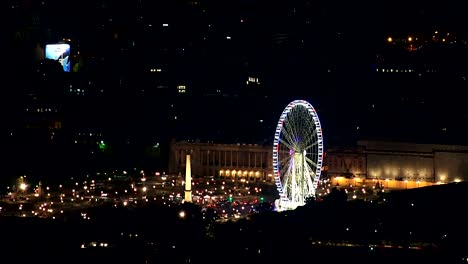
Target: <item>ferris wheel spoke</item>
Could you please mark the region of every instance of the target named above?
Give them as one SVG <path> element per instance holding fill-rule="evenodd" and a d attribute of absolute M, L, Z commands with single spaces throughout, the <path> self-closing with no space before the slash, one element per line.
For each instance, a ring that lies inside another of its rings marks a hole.
<path fill-rule="evenodd" d="M 290 144 L 290 145 L 294 145 L 297 142 L 295 133 L 289 122 L 288 122 L 285 128 L 286 136 L 287 134 L 287 139 Z"/>
<path fill-rule="evenodd" d="M 284 189 L 287 195 L 289 196 L 290 192 L 290 185 L 292 185 L 287 183 L 290 181 L 291 167 L 289 166 L 287 166 L 287 168 L 284 173 L 284 178 L 283 176 L 282 182 Z"/>
<path fill-rule="evenodd" d="M 306 151 L 315 146 L 318 145 L 318 141 L 315 142 L 305 147 L 304 150 L 306 150 Z"/>
<path fill-rule="evenodd" d="M 292 156 L 288 155 L 287 156 L 280 160 L 279 162 L 280 166 L 282 164 L 289 164 L 291 157 Z"/>
<path fill-rule="evenodd" d="M 309 165 L 307 164 L 306 166 L 308 171 L 307 176 L 308 174 L 307 180 L 308 194 L 313 194 L 313 192 L 315 192 L 313 183 L 313 179 L 315 179 L 315 173 Z"/>
<path fill-rule="evenodd" d="M 297 137 L 297 141 L 299 141 L 303 142 L 303 136 L 304 129 L 302 128 L 303 126 L 302 122 L 303 124 L 304 115 L 307 114 L 306 109 L 304 107 L 298 108 L 296 112 L 295 110 L 295 116 L 293 126 L 295 133 Z"/>
<path fill-rule="evenodd" d="M 290 154 L 290 150 L 287 148 L 282 149 L 280 148 L 278 152 L 278 157 L 281 159 L 285 157 L 287 157 L 291 156 Z"/>
<path fill-rule="evenodd" d="M 289 130 L 288 132 L 287 124 L 285 127 L 283 124 L 283 128 L 282 132 L 287 141 L 288 141 L 289 145 L 293 145 L 295 141 L 294 141 L 292 136 L 290 132 Z"/>
<path fill-rule="evenodd" d="M 291 166 L 290 167 L 290 162 L 289 162 L 285 163 L 285 164 L 280 171 L 280 173 L 284 173 L 289 170 L 290 170 Z"/>
<path fill-rule="evenodd" d="M 314 143 L 313 144 L 318 143 L 318 141 L 313 142 L 315 138 L 316 138 L 317 132 L 316 130 L 313 130 L 313 133 L 309 134 L 304 142 L 304 143 L 306 146 L 309 144 L 309 140 L 310 141 Z M 315 126 L 311 126 L 312 128 Z M 307 149 L 307 148 L 308 147 L 304 148 Z"/>
<path fill-rule="evenodd" d="M 291 122 L 287 123 L 290 125 L 290 129 L 295 143 L 296 142 L 298 141 L 298 136 L 299 136 L 297 132 L 296 126 L 297 120 L 297 110 L 296 112 L 294 108 L 291 112 Z"/>
<path fill-rule="evenodd" d="M 293 138 L 295 143 L 296 142 L 300 141 L 299 139 L 302 135 L 299 133 L 301 130 L 299 125 L 301 117 L 300 112 L 300 111 L 302 108 L 303 107 L 300 107 L 292 109 L 291 114 L 291 122 L 287 123 L 290 125 L 291 133 L 293 133 Z"/>
<path fill-rule="evenodd" d="M 314 168 L 317 168 L 317 163 L 312 160 L 306 156 L 305 158 L 308 163 L 314 166 Z"/>
<path fill-rule="evenodd" d="M 308 175 L 310 176 L 309 178 L 313 179 L 311 178 L 315 177 L 315 173 L 316 175 L 314 168 L 313 168 L 308 164 L 306 164 L 307 169 L 308 171 Z"/>
<path fill-rule="evenodd" d="M 281 180 L 281 181 L 284 187 L 287 187 L 287 184 L 289 179 L 289 175 L 291 170 L 291 166 L 289 166 L 289 163 L 287 163 L 281 168 L 280 173 L 280 175 L 284 175 L 283 176 Z"/>
<path fill-rule="evenodd" d="M 291 150 L 293 150 L 293 148 L 289 143 L 284 140 L 285 139 L 280 138 L 280 142 L 282 143 Z"/>

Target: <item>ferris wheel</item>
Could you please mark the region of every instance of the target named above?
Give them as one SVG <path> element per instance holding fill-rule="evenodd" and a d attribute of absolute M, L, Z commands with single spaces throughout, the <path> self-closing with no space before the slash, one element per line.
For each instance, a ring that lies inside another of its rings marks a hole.
<path fill-rule="evenodd" d="M 295 100 L 288 105 L 281 114 L 275 133 L 273 148 L 273 167 L 276 185 L 280 195 L 278 210 L 288 209 L 292 209 L 305 204 L 306 198 L 315 196 L 315 191 L 317 188 L 321 173 L 323 156 L 323 142 L 322 131 L 319 118 L 315 110 L 311 104 L 303 100 Z"/>

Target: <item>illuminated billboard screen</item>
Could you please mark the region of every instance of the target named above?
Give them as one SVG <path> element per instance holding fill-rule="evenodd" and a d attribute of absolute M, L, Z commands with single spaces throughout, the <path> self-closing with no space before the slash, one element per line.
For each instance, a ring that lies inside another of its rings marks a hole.
<path fill-rule="evenodd" d="M 71 67 L 70 58 L 70 45 L 68 44 L 49 44 L 47 45 L 46 46 L 45 53 L 45 57 L 48 59 L 57 60 L 62 66 L 65 72 L 70 72 Z"/>

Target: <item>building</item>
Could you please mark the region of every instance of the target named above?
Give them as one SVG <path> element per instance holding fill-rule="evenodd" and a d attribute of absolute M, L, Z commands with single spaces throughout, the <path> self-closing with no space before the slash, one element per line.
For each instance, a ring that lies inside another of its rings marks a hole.
<path fill-rule="evenodd" d="M 206 143 L 182 141 L 178 142 L 173 141 L 170 145 L 169 172 L 173 174 L 178 174 L 184 172 L 186 162 L 185 158 L 187 154 L 191 154 L 191 161 L 192 175 L 200 177 L 213 177 L 227 179 L 237 180 L 258 181 L 273 182 L 272 151 L 272 146 L 266 146 L 254 144 L 222 144 Z"/>
<path fill-rule="evenodd" d="M 399 189 L 414 188 L 453 182 L 468 181 L 468 146 L 450 145 L 424 144 L 405 143 L 385 141 L 358 141 L 357 148 L 345 150 L 338 150 L 332 149 L 327 152 L 327 176 L 331 179 L 334 184 L 343 185 L 365 185 L 369 183 L 380 184 L 385 187 Z"/>
<path fill-rule="evenodd" d="M 406 143 L 383 141 L 357 141 L 357 147 L 351 148 L 330 148 L 325 155 L 324 177 L 329 178 L 333 184 L 341 186 L 369 186 L 378 185 L 392 189 L 407 189 L 453 182 L 468 181 L 468 146 Z M 273 182 L 272 153 L 272 146 L 252 144 L 219 144 L 181 141 L 177 142 L 173 141 L 170 145 L 169 172 L 173 174 L 183 173 L 185 169 L 185 156 L 191 153 L 192 161 L 192 175 L 197 176 L 205 176 L 225 179 Z"/>
<path fill-rule="evenodd" d="M 366 156 L 364 150 L 365 149 L 357 148 L 350 149 L 342 148 L 334 148 L 327 150 L 325 159 L 327 164 L 325 168 L 328 176 L 335 177 L 353 177 L 366 178 L 367 174 Z"/>

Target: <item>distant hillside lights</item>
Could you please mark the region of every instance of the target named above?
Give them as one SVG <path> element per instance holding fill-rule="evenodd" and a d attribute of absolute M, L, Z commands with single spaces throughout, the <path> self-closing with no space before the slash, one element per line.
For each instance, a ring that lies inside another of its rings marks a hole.
<path fill-rule="evenodd" d="M 102 147 L 104 143 L 102 133 L 100 132 L 78 132 L 74 137 L 74 143 L 77 144 L 95 144 L 99 145 L 100 149 Z"/>
<path fill-rule="evenodd" d="M 376 68 L 376 72 L 387 73 L 412 73 L 416 71 L 413 69 L 395 68 Z M 434 73 L 438 72 L 438 69 L 430 68 L 429 69 L 425 69 L 418 72 Z"/>
<path fill-rule="evenodd" d="M 397 69 L 389 68 L 376 68 L 376 72 L 389 73 L 411 73 L 415 71 L 413 69 L 409 69 L 395 68 Z"/>
<path fill-rule="evenodd" d="M 41 107 L 39 108 L 27 108 L 26 107 L 25 112 L 35 112 L 39 113 L 48 112 L 53 112 L 57 113 L 58 111 L 58 109 L 54 108 L 47 108 Z"/>
<path fill-rule="evenodd" d="M 410 51 L 414 51 L 419 49 L 418 48 L 426 45 L 432 43 L 440 43 L 446 45 L 456 44 L 458 39 L 457 38 L 456 33 L 452 32 L 444 32 L 434 31 L 432 36 L 426 36 L 422 35 L 418 36 L 408 36 L 402 37 L 388 36 L 386 40 L 388 45 L 394 45 L 402 47 Z M 460 43 L 467 45 L 466 41 L 461 40 Z"/>
<path fill-rule="evenodd" d="M 414 38 L 411 36 L 400 38 L 393 38 L 392 36 L 388 36 L 390 37 L 387 37 L 387 43 L 391 44 L 402 43 L 410 43 L 416 40 L 417 42 L 418 38 Z"/>
<path fill-rule="evenodd" d="M 70 85 L 69 88 L 69 94 L 71 95 L 84 96 L 85 94 L 85 89 L 81 88 L 73 88 L 73 85 Z"/>

